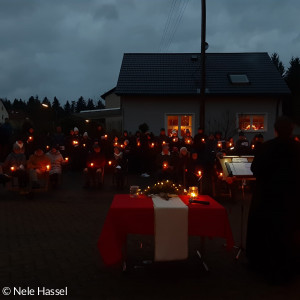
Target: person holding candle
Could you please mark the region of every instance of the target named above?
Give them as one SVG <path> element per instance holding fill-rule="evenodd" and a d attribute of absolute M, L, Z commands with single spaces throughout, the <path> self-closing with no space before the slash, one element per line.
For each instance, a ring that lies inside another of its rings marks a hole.
<path fill-rule="evenodd" d="M 28 130 L 22 140 L 24 144 L 25 149 L 25 153 L 27 160 L 32 153 L 33 155 L 33 153 L 36 148 L 38 141 L 38 139 L 35 133 L 33 126 L 30 126 L 28 129 Z"/>
<path fill-rule="evenodd" d="M 85 182 L 84 187 L 87 188 L 91 186 L 99 186 L 102 182 L 102 180 L 104 172 L 104 167 L 106 163 L 106 159 L 104 153 L 102 153 L 101 148 L 98 144 L 94 144 L 93 149 L 91 153 L 89 153 L 86 163 L 86 167 L 84 169 L 84 180 Z"/>
<path fill-rule="evenodd" d="M 49 173 L 50 181 L 52 185 L 52 187 L 56 187 L 58 185 L 59 179 L 62 173 L 62 166 L 65 162 L 66 164 L 68 162 L 64 160 L 59 150 L 60 148 L 59 144 L 55 145 L 52 145 L 50 151 L 45 154 L 49 157 L 50 161 L 51 169 L 50 167 Z"/>
<path fill-rule="evenodd" d="M 189 130 L 190 129 L 187 129 L 184 136 L 183 137 L 183 141 L 184 147 L 186 147 L 188 151 L 192 151 L 191 150 L 193 147 L 194 140 L 193 139 Z"/>
<path fill-rule="evenodd" d="M 187 177 L 188 169 L 190 165 L 190 153 L 186 147 L 181 147 L 180 150 L 177 163 L 176 166 L 176 177 L 177 175 L 176 181 L 183 185 L 185 187 L 187 187 Z"/>
<path fill-rule="evenodd" d="M 7 156 L 3 164 L 2 165 L 3 172 L 13 177 L 17 177 L 18 179 L 18 183 L 20 188 L 20 192 L 23 193 L 25 190 L 28 184 L 29 179 L 26 170 L 26 157 L 24 153 L 24 146 L 22 141 L 18 141 L 13 144 L 13 149 L 11 153 Z"/>
<path fill-rule="evenodd" d="M 182 145 L 182 143 L 179 137 L 178 136 L 177 130 L 173 129 L 171 135 L 169 145 L 171 150 L 172 149 L 174 148 L 172 147 L 177 147 L 177 149 L 180 149 Z"/>
<path fill-rule="evenodd" d="M 35 150 L 34 154 L 32 154 L 27 162 L 27 167 L 29 171 L 29 175 L 32 183 L 32 188 L 40 188 L 40 184 L 38 183 L 38 179 L 47 172 L 49 172 L 51 167 L 51 162 L 49 158 L 44 152 L 41 146 L 37 146 L 36 150 Z"/>
<path fill-rule="evenodd" d="M 127 160 L 124 156 L 124 154 L 118 147 L 114 147 L 114 158 L 112 162 L 114 169 L 113 179 L 116 184 L 117 188 L 118 189 L 122 189 L 124 186 L 124 178 L 127 171 L 128 166 L 126 165 L 128 164 Z"/>
<path fill-rule="evenodd" d="M 162 150 L 162 148 L 165 144 L 169 144 L 169 138 L 166 134 L 165 128 L 161 128 L 160 130 L 160 134 L 159 135 L 156 139 L 157 144 L 158 148 L 158 152 L 161 152 Z"/>
<path fill-rule="evenodd" d="M 163 146 L 162 152 L 157 155 L 156 162 L 157 170 L 157 174 L 156 176 L 158 180 L 173 180 L 174 178 L 175 164 L 176 166 L 174 156 L 169 150 L 169 145 L 164 145 L 166 146 Z"/>

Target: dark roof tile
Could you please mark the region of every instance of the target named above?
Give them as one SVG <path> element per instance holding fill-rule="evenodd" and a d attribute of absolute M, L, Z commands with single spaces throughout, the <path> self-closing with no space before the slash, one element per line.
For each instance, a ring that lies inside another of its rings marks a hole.
<path fill-rule="evenodd" d="M 124 55 L 122 64 L 116 89 L 116 93 L 121 95 L 132 94 L 162 95 L 167 94 L 182 94 L 191 95 L 198 94 L 197 89 L 199 89 L 201 84 L 201 55 L 196 53 L 172 53 L 168 54 L 154 53 L 129 53 Z M 266 95 L 281 94 L 291 94 L 285 82 L 275 67 L 267 53 L 207 53 L 206 67 L 206 88 L 210 94 L 262 94 Z M 250 85 L 235 85 L 231 83 L 228 77 L 229 73 L 238 74 L 246 74 L 250 81 Z"/>

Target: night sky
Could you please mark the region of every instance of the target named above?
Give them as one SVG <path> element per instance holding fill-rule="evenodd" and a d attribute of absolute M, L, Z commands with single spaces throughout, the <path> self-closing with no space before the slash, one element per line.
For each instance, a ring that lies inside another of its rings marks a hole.
<path fill-rule="evenodd" d="M 31 95 L 38 95 L 40 99 L 47 96 L 51 101 L 55 95 L 63 103 L 67 100 L 76 100 L 80 97 L 98 99 L 101 94 L 114 87 L 117 81 L 123 53 L 130 52 L 200 52 L 201 26 L 201 0 L 196 0 L 0 0 L 0 98 L 21 98 L 26 101 Z M 300 56 L 300 0 L 207 0 L 207 41 L 209 45 L 208 52 L 277 52 L 286 66 L 292 56 Z"/>

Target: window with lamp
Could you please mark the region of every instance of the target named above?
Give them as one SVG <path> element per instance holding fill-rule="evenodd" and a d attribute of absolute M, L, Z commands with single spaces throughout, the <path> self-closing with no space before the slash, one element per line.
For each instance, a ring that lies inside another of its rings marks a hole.
<path fill-rule="evenodd" d="M 187 129 L 193 134 L 192 126 L 193 116 L 191 115 L 168 115 L 166 116 L 167 126 L 167 133 L 170 137 L 172 130 L 176 130 L 177 131 L 179 136 L 182 137 L 185 135 Z"/>
<path fill-rule="evenodd" d="M 256 132 L 264 132 L 267 130 L 266 125 L 267 118 L 266 114 L 238 114 L 238 127 L 241 131 Z"/>

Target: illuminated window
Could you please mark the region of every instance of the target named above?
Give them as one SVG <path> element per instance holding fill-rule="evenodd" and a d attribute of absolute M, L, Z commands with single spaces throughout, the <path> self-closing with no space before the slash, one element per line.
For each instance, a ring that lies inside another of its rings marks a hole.
<path fill-rule="evenodd" d="M 173 130 L 175 129 L 181 137 L 185 135 L 186 130 L 189 130 L 193 135 L 192 130 L 192 126 L 193 116 L 191 115 L 167 115 L 167 134 L 170 136 Z"/>
<path fill-rule="evenodd" d="M 264 114 L 239 114 L 238 117 L 238 128 L 243 131 L 266 131 L 266 115 Z"/>

